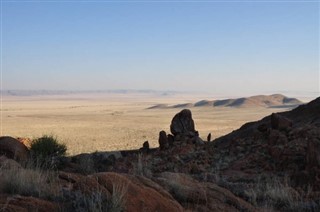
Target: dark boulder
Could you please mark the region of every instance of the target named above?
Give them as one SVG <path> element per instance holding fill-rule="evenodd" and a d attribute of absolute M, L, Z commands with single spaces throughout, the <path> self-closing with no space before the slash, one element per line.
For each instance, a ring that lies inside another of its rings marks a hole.
<path fill-rule="evenodd" d="M 283 130 L 287 130 L 291 128 L 293 124 L 293 122 L 289 119 L 285 117 L 278 114 L 273 113 L 271 116 L 271 127 L 274 129 Z"/>
<path fill-rule="evenodd" d="M 171 132 L 174 136 L 181 135 L 192 137 L 196 135 L 196 133 L 193 119 L 192 118 L 192 114 L 190 110 L 189 109 L 185 109 L 180 112 L 176 114 L 172 120 L 170 127 Z"/>
<path fill-rule="evenodd" d="M 169 146 L 173 146 L 174 142 L 174 136 L 170 134 L 169 133 L 167 137 Z"/>
<path fill-rule="evenodd" d="M 211 133 L 209 133 L 207 137 L 207 142 L 210 142 L 211 140 Z"/>
<path fill-rule="evenodd" d="M 159 136 L 159 146 L 161 150 L 167 149 L 169 145 L 166 132 L 164 131 L 160 131 Z"/>
<path fill-rule="evenodd" d="M 139 149 L 141 150 L 140 151 L 144 153 L 148 153 L 150 149 L 149 143 L 150 142 L 146 141 L 143 143 L 143 147 Z"/>

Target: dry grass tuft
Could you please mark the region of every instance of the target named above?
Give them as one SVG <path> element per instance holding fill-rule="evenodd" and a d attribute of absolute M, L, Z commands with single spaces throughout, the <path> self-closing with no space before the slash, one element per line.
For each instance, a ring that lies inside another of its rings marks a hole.
<path fill-rule="evenodd" d="M 113 185 L 113 189 L 111 198 L 109 199 L 105 196 L 101 190 L 97 189 L 96 190 L 95 192 L 87 194 L 80 191 L 75 192 L 73 195 L 73 199 L 72 204 L 73 210 L 80 212 L 102 212 L 106 211 L 111 212 L 118 212 L 125 211 L 126 198 L 126 194 L 128 189 L 128 185 Z"/>
<path fill-rule="evenodd" d="M 268 180 L 262 181 L 260 178 L 253 188 L 245 191 L 245 195 L 248 197 L 250 202 L 254 205 L 259 207 L 263 207 L 264 209 L 272 211 L 281 209 L 282 210 L 290 211 L 298 209 L 302 199 L 301 195 L 290 186 L 287 179 L 281 181 L 280 179 L 276 178 L 269 178 Z"/>
<path fill-rule="evenodd" d="M 134 164 L 133 162 L 133 173 L 134 175 L 143 176 L 149 178 L 151 178 L 153 174 L 152 175 L 151 167 L 149 165 L 148 161 L 144 158 L 142 154 L 138 154 L 137 160 Z"/>
<path fill-rule="evenodd" d="M 4 193 L 14 194 L 18 194 L 26 196 L 31 196 L 48 199 L 53 199 L 60 196 L 60 187 L 57 181 L 57 176 L 55 172 L 48 170 L 39 169 L 35 169 L 25 168 L 27 169 L 19 168 L 14 168 L 12 169 L 0 170 L 0 191 Z"/>

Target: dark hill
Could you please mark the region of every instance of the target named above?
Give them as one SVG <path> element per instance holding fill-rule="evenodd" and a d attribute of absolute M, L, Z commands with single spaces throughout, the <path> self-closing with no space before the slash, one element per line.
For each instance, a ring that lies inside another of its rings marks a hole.
<path fill-rule="evenodd" d="M 223 107 L 246 108 L 254 107 L 275 108 L 293 108 L 304 103 L 295 98 L 290 98 L 280 94 L 274 94 L 272 95 L 261 95 L 231 99 L 213 100 L 202 100 L 195 103 L 184 103 L 173 105 L 166 105 L 162 104 L 153 106 L 147 109 L 157 109 L 176 108 L 180 108 L 205 107 Z"/>
<path fill-rule="evenodd" d="M 283 106 L 292 107 L 302 104 L 303 103 L 299 100 L 294 98 L 289 98 L 283 95 L 279 94 L 276 94 L 272 95 L 262 95 L 254 96 L 243 98 L 232 99 L 218 100 L 214 101 L 213 105 L 215 106 L 236 107 L 279 107 Z"/>

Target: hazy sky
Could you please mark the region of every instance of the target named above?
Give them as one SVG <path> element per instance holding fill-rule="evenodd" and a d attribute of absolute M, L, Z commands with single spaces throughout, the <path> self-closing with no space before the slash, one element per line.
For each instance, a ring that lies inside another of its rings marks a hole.
<path fill-rule="evenodd" d="M 121 89 L 141 89 L 203 91 L 215 93 L 259 94 L 285 91 L 298 92 L 319 92 L 319 1 L 265 1 L 261 2 L 247 1 L 220 2 L 198 1 L 187 2 L 109 1 L 88 1 L 84 2 L 72 1 L 2 1 L 2 59 L 3 89 L 68 89 L 72 90 Z"/>

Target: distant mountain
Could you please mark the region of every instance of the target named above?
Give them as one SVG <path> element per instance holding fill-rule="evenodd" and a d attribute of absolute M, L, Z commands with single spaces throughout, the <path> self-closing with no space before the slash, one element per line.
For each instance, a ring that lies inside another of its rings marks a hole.
<path fill-rule="evenodd" d="M 303 103 L 299 100 L 295 98 L 289 98 L 283 95 L 279 94 L 276 94 L 272 95 L 261 95 L 253 96 L 245 98 L 230 99 L 222 100 L 218 100 L 213 102 L 213 106 L 217 106 L 238 107 L 257 107 L 255 106 L 264 107 L 275 107 L 292 106 L 296 106 L 301 104 Z"/>
<path fill-rule="evenodd" d="M 272 108 L 289 107 L 287 108 L 295 107 L 304 103 L 299 100 L 295 98 L 290 98 L 280 94 L 274 94 L 272 95 L 258 95 L 249 97 L 237 98 L 233 99 L 211 100 L 202 100 L 195 103 L 187 103 L 172 105 L 161 104 L 150 107 L 147 109 L 155 109 L 176 108 L 181 108 L 204 107 L 233 107 L 237 108 L 256 107 Z"/>
<path fill-rule="evenodd" d="M 159 104 L 152 106 L 147 109 L 163 109 L 168 108 L 168 105 L 166 104 Z"/>

